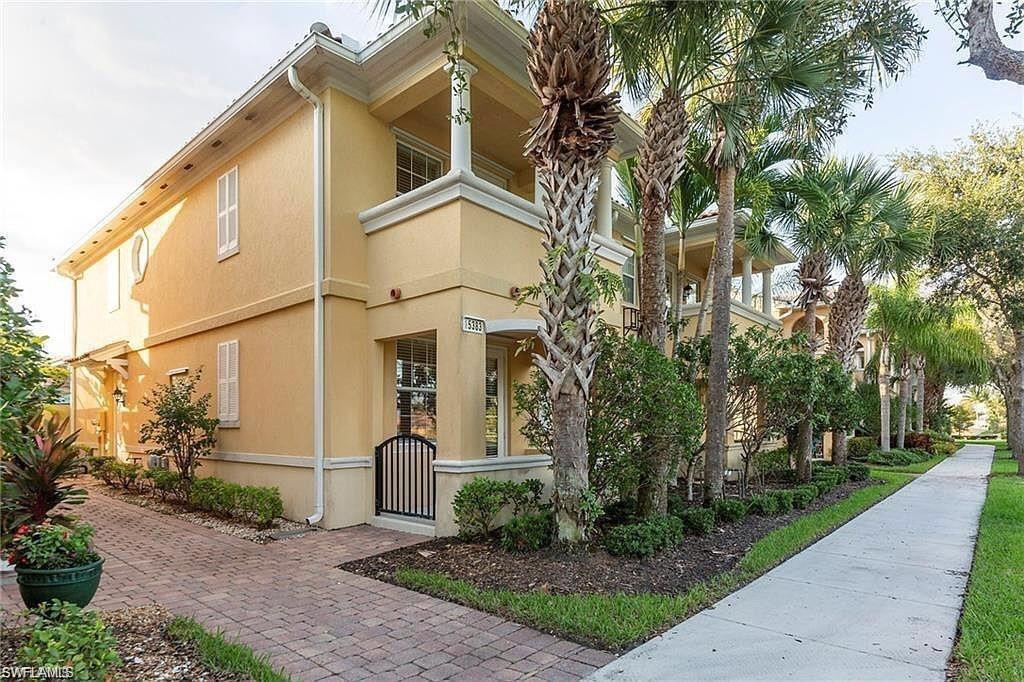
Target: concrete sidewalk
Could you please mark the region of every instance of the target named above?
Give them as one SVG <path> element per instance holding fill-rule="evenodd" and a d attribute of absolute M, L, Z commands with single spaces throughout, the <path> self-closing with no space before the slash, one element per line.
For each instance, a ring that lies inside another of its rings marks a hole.
<path fill-rule="evenodd" d="M 980 511 L 984 502 L 993 446 L 969 445 L 901 490 L 737 592 L 595 672 L 591 680 L 867 680 L 943 680 L 971 564 Z"/>

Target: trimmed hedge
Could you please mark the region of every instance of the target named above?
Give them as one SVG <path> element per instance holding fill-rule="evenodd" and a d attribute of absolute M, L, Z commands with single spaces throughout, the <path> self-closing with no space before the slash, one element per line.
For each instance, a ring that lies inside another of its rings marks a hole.
<path fill-rule="evenodd" d="M 851 462 L 847 464 L 848 478 L 852 481 L 863 481 L 867 480 L 870 474 L 870 468 L 865 464 L 858 462 Z"/>
<path fill-rule="evenodd" d="M 682 521 L 685 529 L 689 534 L 698 535 L 707 535 L 711 533 L 714 528 L 715 520 L 715 510 L 710 508 L 696 507 L 691 507 L 682 511 L 678 516 Z"/>
<path fill-rule="evenodd" d="M 870 454 L 877 448 L 877 438 L 868 436 L 854 437 L 848 440 L 848 458 L 851 460 L 861 461 L 867 459 Z"/>
<path fill-rule="evenodd" d="M 797 487 L 792 490 L 793 494 L 793 507 L 797 509 L 803 509 L 811 502 L 819 496 L 818 488 L 814 485 L 810 484 L 806 484 Z"/>
<path fill-rule="evenodd" d="M 728 498 L 714 501 L 713 508 L 717 522 L 722 523 L 735 522 L 743 519 L 747 514 L 747 506 L 742 500 L 731 498 Z"/>
<path fill-rule="evenodd" d="M 778 502 L 776 498 L 770 494 L 764 494 L 753 496 L 748 500 L 748 513 L 764 516 L 771 516 L 778 513 Z"/>
<path fill-rule="evenodd" d="M 515 517 L 502 527 L 500 544 L 504 550 L 512 552 L 535 551 L 550 545 L 555 532 L 554 514 L 550 510 L 535 514 L 525 514 Z"/>
<path fill-rule="evenodd" d="M 794 503 L 794 493 L 792 490 L 787 489 L 783 490 L 779 490 L 769 493 L 775 498 L 776 504 L 776 513 L 780 514 L 787 513 L 793 509 Z"/>
<path fill-rule="evenodd" d="M 616 555 L 624 555 L 638 557 L 650 556 L 659 551 L 677 546 L 683 541 L 685 533 L 684 523 L 680 518 L 670 515 L 653 518 L 637 523 L 614 527 L 604 535 L 603 544 L 609 553 Z"/>

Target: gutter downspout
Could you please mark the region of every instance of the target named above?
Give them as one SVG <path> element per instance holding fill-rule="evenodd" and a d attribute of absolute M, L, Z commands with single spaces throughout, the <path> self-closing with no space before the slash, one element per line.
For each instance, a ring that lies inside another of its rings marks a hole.
<path fill-rule="evenodd" d="M 296 66 L 288 68 L 288 79 L 291 86 L 300 96 L 313 106 L 313 139 L 314 213 L 313 227 L 314 237 L 314 336 L 313 344 L 314 364 L 313 430 L 314 456 L 314 511 L 305 520 L 311 526 L 322 520 L 324 513 L 324 363 L 324 318 L 323 277 L 324 273 L 323 252 L 325 237 L 324 188 L 325 184 L 323 144 L 324 136 L 324 113 L 322 101 L 299 80 Z"/>
<path fill-rule="evenodd" d="M 78 330 L 77 283 L 79 278 L 75 276 L 70 276 L 71 284 L 72 306 L 71 333 L 71 357 L 76 358 L 78 353 L 77 336 Z M 69 363 L 68 367 L 70 383 L 70 403 L 69 408 L 71 424 L 71 431 L 74 432 L 77 427 L 77 381 L 76 368 Z"/>

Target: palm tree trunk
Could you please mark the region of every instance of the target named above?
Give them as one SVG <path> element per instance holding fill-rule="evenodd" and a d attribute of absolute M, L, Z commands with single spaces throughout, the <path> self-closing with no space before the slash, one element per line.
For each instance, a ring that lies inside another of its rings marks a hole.
<path fill-rule="evenodd" d="M 609 47 L 605 28 L 595 7 L 584 0 L 547 0 L 539 11 L 529 37 L 528 74 L 543 110 L 525 146 L 539 176 L 545 213 L 543 245 L 547 253 L 558 257 L 540 260 L 545 284 L 538 311 L 544 323 L 537 333 L 545 352 L 533 356 L 534 363 L 547 381 L 551 403 L 552 455 L 554 475 L 553 503 L 559 540 L 570 542 L 585 541 L 593 521 L 586 433 L 586 403 L 596 358 L 594 335 L 598 317 L 591 289 L 586 285 L 594 268 L 594 254 L 587 249 L 593 232 L 594 206 L 601 165 L 615 139 L 617 95 L 606 94 L 610 79 Z"/>
<path fill-rule="evenodd" d="M 898 411 L 897 434 L 897 448 L 902 449 L 905 447 L 905 441 L 908 411 L 910 400 L 910 369 L 908 360 L 904 357 L 901 361 L 899 372 L 899 396 Z"/>
<path fill-rule="evenodd" d="M 939 409 L 945 388 L 944 382 L 938 381 L 925 376 L 924 403 L 924 411 L 926 419 L 926 423 L 929 428 L 935 428 L 936 425 L 931 423 L 931 416 Z"/>
<path fill-rule="evenodd" d="M 837 290 L 829 312 L 828 337 L 830 351 L 839 361 L 846 372 L 850 374 L 858 335 L 864 323 L 869 303 L 869 294 L 862 277 L 857 272 L 850 272 L 844 278 Z M 841 430 L 833 433 L 832 462 L 842 465 L 846 462 L 848 451 L 848 432 Z"/>
<path fill-rule="evenodd" d="M 710 356 L 708 374 L 707 426 L 705 457 L 704 498 L 705 505 L 722 496 L 726 445 L 728 389 L 728 348 L 730 328 L 732 263 L 735 232 L 734 220 L 736 167 L 730 165 L 720 169 L 718 173 L 718 210 L 714 265 Z"/>
<path fill-rule="evenodd" d="M 925 430 L 924 420 L 925 412 L 925 364 L 923 359 L 919 359 L 916 374 L 916 397 L 915 431 L 919 433 Z"/>
<path fill-rule="evenodd" d="M 878 381 L 880 404 L 880 425 L 879 446 L 882 452 L 889 452 L 891 439 L 890 427 L 891 421 L 891 375 L 889 345 L 888 340 L 883 338 L 880 345 L 878 376 Z"/>
<path fill-rule="evenodd" d="M 645 137 L 638 150 L 635 174 L 640 195 L 643 250 L 640 289 L 640 337 L 659 349 L 665 350 L 667 334 L 667 312 L 664 305 L 666 288 L 665 245 L 665 221 L 671 205 L 671 189 L 684 169 L 686 146 L 688 138 L 688 124 L 684 98 L 673 90 L 666 90 L 652 108 L 651 115 L 645 128 Z"/>
<path fill-rule="evenodd" d="M 813 425 L 814 407 L 812 403 L 805 406 L 805 414 L 799 424 L 798 434 L 797 472 L 798 480 L 809 483 L 812 474 L 811 467 L 813 452 Z M 808 349 L 811 354 L 815 353 L 817 342 L 817 321 L 816 316 L 817 298 L 809 295 L 804 304 L 804 316 L 805 330 L 808 340 Z"/>

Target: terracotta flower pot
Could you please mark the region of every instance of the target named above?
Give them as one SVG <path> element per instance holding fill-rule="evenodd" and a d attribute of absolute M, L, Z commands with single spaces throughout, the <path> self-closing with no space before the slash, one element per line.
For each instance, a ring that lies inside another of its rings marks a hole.
<path fill-rule="evenodd" d="M 97 590 L 101 578 L 103 559 L 83 566 L 60 569 L 32 569 L 15 566 L 20 594 L 27 607 L 33 608 L 43 602 L 58 599 L 84 607 L 90 602 Z"/>

